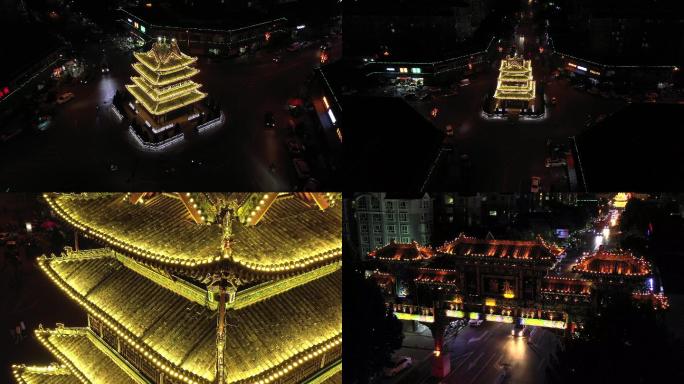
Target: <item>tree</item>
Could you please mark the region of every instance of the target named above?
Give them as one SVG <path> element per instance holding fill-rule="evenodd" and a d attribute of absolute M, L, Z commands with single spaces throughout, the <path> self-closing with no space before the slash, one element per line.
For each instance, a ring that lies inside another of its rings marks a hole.
<path fill-rule="evenodd" d="M 551 374 L 551 381 L 561 383 L 640 383 L 663 382 L 684 382 L 684 370 L 681 363 L 683 350 L 681 341 L 673 338 L 668 332 L 659 315 L 650 305 L 634 303 L 629 294 L 612 293 L 609 297 L 608 304 L 597 312 L 594 317 L 588 319 L 578 337 L 566 341 L 566 349 L 558 354 L 559 365 L 557 370 Z"/>
<path fill-rule="evenodd" d="M 401 347 L 403 339 L 402 324 L 386 306 L 381 290 L 373 279 L 365 279 L 361 270 L 356 268 L 354 262 L 344 262 L 343 267 L 343 330 L 344 344 L 343 353 L 345 383 L 355 383 L 362 384 L 372 382 L 382 367 L 389 363 L 392 353 L 397 349 Z"/>

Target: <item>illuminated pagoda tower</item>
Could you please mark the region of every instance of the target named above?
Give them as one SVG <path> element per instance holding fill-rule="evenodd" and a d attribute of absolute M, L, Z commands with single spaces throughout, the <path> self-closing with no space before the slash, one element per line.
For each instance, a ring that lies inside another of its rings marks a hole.
<path fill-rule="evenodd" d="M 191 66 L 197 61 L 196 57 L 187 56 L 180 51 L 175 39 L 168 40 L 160 36 L 148 52 L 134 52 L 136 62 L 132 65 L 137 75 L 130 77 L 133 83 L 125 86 L 135 100 L 134 112 L 138 114 L 144 122 L 141 127 L 148 130 L 151 137 L 160 137 L 167 138 L 183 132 L 176 132 L 177 126 L 197 116 L 201 111 L 198 107 L 198 102 L 205 98 L 208 94 L 198 91 L 201 85 L 190 79 L 200 71 Z"/>
<path fill-rule="evenodd" d="M 535 84 L 532 73 L 531 60 L 525 60 L 517 55 L 515 56 L 508 56 L 501 61 L 500 70 L 497 83 L 497 87 L 494 95 L 495 103 L 495 110 L 504 109 L 511 111 L 526 109 L 534 111 L 535 91 Z"/>
<path fill-rule="evenodd" d="M 43 366 L 15 365 L 12 370 L 18 383 L 187 383 L 194 384 L 225 383 L 248 384 L 341 382 L 342 315 L 341 306 L 341 236 L 342 214 L 339 194 L 292 193 L 89 193 L 83 194 L 45 194 L 45 199 L 56 214 L 76 230 L 75 249 L 67 248 L 61 255 L 41 256 L 37 263 L 51 280 L 83 309 L 85 326 L 75 327 L 58 324 L 53 328 L 39 326 L 35 333 L 38 339 L 55 356 L 55 363 Z M 99 248 L 80 250 L 78 245 L 79 234 L 103 245 Z"/>

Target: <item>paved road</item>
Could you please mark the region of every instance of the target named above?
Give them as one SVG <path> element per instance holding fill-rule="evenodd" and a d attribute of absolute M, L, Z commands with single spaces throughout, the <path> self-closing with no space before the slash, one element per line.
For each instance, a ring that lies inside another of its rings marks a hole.
<path fill-rule="evenodd" d="M 115 121 L 107 105 L 117 88 L 122 90 L 133 72 L 131 66 L 132 54 L 119 52 L 110 44 L 104 44 L 111 73 L 107 75 L 95 74 L 95 81 L 85 85 L 64 86 L 59 92 L 72 91 L 77 97 L 65 105 L 58 106 L 52 126 L 46 131 L 25 133 L 7 143 L 0 143 L 0 187 L 4 190 L 38 189 L 46 185 L 61 190 L 82 188 L 84 181 L 92 189 L 125 189 L 222 188 L 268 190 L 290 190 L 297 181 L 282 140 L 287 117 L 286 100 L 298 94 L 318 61 L 318 50 L 315 45 L 297 52 L 283 54 L 284 61 L 276 65 L 272 61 L 273 54 L 262 51 L 252 56 L 218 62 L 200 59 L 198 81 L 203 84 L 203 89 L 220 102 L 228 120 L 223 128 L 186 143 L 165 154 L 144 154 L 133 146 L 125 128 Z M 276 134 L 264 131 L 264 113 L 273 111 L 280 129 Z M 100 65 L 102 54 L 99 46 L 90 45 L 83 54 L 89 62 Z M 331 57 L 333 61 L 341 55 L 341 39 L 334 41 Z M 275 173 L 268 170 L 271 163 L 277 164 Z"/>
<path fill-rule="evenodd" d="M 439 380 L 431 376 L 431 353 L 432 339 L 428 338 L 421 343 L 416 341 L 415 336 L 410 343 L 405 342 L 403 347 L 394 356 L 412 356 L 413 366 L 395 377 L 384 379 L 384 384 L 427 383 L 460 384 L 498 383 L 503 382 L 511 384 L 524 383 L 539 383 L 544 382 L 547 367 L 558 343 L 557 336 L 543 328 L 530 327 L 530 336 L 523 338 L 517 338 L 510 335 L 511 324 L 488 322 L 484 322 L 480 328 L 466 327 L 455 337 L 447 339 L 445 348 L 449 351 L 451 360 L 451 372 L 446 378 Z M 504 380 L 502 376 L 506 364 L 510 375 Z M 407 347 L 408 343 L 414 347 Z"/>

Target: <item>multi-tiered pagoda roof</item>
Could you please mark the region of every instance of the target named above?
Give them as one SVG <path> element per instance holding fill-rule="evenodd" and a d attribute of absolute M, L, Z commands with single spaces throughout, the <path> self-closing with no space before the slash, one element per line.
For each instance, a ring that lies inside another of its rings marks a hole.
<path fill-rule="evenodd" d="M 200 71 L 191 66 L 197 61 L 197 57 L 191 57 L 182 53 L 174 39 L 169 40 L 160 38 L 153 45 L 150 51 L 142 53 L 138 52 L 134 53 L 137 62 L 132 65 L 138 76 L 130 77 L 134 84 L 126 85 L 127 89 L 139 103 L 143 105 L 149 113 L 156 116 L 164 114 L 199 101 L 206 97 L 205 93 L 199 91 L 200 85 L 190 79 Z"/>
<path fill-rule="evenodd" d="M 102 243 L 105 247 L 79 251 L 68 249 L 61 255 L 38 258 L 39 266 L 59 288 L 80 305 L 88 315 L 88 326 L 36 330 L 37 337 L 59 361 L 46 367 L 15 366 L 15 376 L 19 382 L 109 383 L 297 383 L 317 375 L 321 378 L 335 377 L 341 366 L 341 210 L 338 194 L 292 194 L 104 193 L 100 194 L 46 194 L 45 198 L 58 215 L 88 237 Z M 224 301 L 224 288 L 216 288 L 227 281 L 233 288 L 229 299 Z"/>
<path fill-rule="evenodd" d="M 498 100 L 521 100 L 532 101 L 535 97 L 535 83 L 532 74 L 531 60 L 526 60 L 522 57 L 514 56 L 508 56 L 501 61 L 496 91 L 493 97 Z"/>

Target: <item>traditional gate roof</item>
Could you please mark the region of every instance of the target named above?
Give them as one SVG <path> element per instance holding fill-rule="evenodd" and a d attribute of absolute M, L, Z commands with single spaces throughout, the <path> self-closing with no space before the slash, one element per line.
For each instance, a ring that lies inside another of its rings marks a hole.
<path fill-rule="evenodd" d="M 531 260 L 553 260 L 564 251 L 563 249 L 553 244 L 545 242 L 541 236 L 532 241 L 512 240 L 497 240 L 492 238 L 482 239 L 467 236 L 462 233 L 454 240 L 446 243 L 437 249 L 440 252 L 457 256 L 470 257 L 480 257 L 507 258 Z"/>
<path fill-rule="evenodd" d="M 618 275 L 638 277 L 648 275 L 651 271 L 651 267 L 649 263 L 642 258 L 638 258 L 628 251 L 617 250 L 611 251 L 606 250 L 602 245 L 596 252 L 582 257 L 577 264 L 572 267 L 574 271 L 590 275 Z"/>
<path fill-rule="evenodd" d="M 417 242 L 407 243 L 398 243 L 392 240 L 390 243 L 382 247 L 372 251 L 367 255 L 371 258 L 376 258 L 382 260 L 407 261 L 416 261 L 428 259 L 435 255 L 431 247 L 419 245 Z"/>

